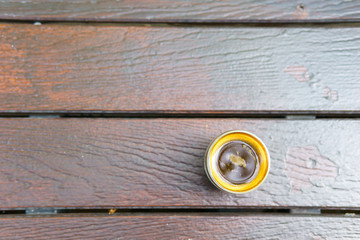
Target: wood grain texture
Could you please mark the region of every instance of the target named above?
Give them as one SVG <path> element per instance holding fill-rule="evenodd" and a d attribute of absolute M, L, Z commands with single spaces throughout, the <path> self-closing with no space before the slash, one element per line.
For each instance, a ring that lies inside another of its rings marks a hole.
<path fill-rule="evenodd" d="M 257 1 L 248 0 L 242 1 L 230 0 L 218 1 L 190 0 L 136 1 L 127 0 L 123 1 L 111 0 L 93 1 L 95 0 L 79 0 L 75 1 L 65 0 L 34 0 L 30 1 L 16 0 L 0 0 L 0 19 L 50 20 L 89 21 L 129 21 L 139 22 L 160 21 L 164 22 L 195 21 L 218 21 L 222 22 L 226 21 L 237 22 L 278 21 L 321 21 L 359 20 L 360 16 L 360 6 L 359 2 L 355 0 L 345 1 L 338 0 L 324 1 L 306 0 L 300 1 L 265 0 Z"/>
<path fill-rule="evenodd" d="M 360 98 L 356 97 L 360 86 L 358 79 L 360 75 L 360 41 L 358 28 L 241 28 L 193 27 L 189 28 L 175 27 L 152 27 L 49 25 L 37 26 L 22 24 L 0 24 L 0 112 L 23 111 L 77 111 L 82 110 L 95 111 L 284 111 L 312 110 L 317 111 L 360 111 Z"/>
<path fill-rule="evenodd" d="M 317 240 L 326 239 L 357 239 L 360 233 L 360 219 L 358 218 L 302 216 L 261 215 L 255 216 L 211 216 L 207 215 L 193 216 L 183 216 L 179 215 L 161 216 L 124 216 L 102 217 L 39 217 L 0 218 L 0 239 L 106 239 L 199 239 L 305 239 Z"/>
<path fill-rule="evenodd" d="M 311 121 L 267 120 L 203 119 L 0 119 L 0 208 L 51 207 L 103 208 L 116 207 L 239 207 L 303 207 L 344 208 L 360 209 L 360 191 L 359 138 L 360 120 L 317 120 Z M 223 132 L 232 129 L 242 129 L 258 135 L 269 148 L 272 161 L 269 176 L 261 187 L 253 192 L 240 196 L 222 192 L 214 187 L 207 178 L 203 168 L 203 158 L 206 148 L 213 138 Z"/>

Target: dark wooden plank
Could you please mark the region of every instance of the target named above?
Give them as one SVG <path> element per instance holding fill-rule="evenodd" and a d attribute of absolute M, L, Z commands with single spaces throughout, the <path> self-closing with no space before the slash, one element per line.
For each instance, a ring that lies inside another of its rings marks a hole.
<path fill-rule="evenodd" d="M 359 20 L 360 16 L 360 3 L 357 1 L 344 1 L 340 0 L 322 1 L 309 0 L 297 1 L 268 0 L 254 1 L 249 0 L 245 1 L 227 0 L 223 1 L 187 0 L 182 0 L 178 1 L 170 0 L 158 1 L 154 0 L 146 1 L 127 1 L 105 0 L 100 1 L 84 0 L 70 1 L 72 0 L 34 0 L 30 1 L 14 0 L 0 0 L 0 19 L 9 19 L 42 20 L 101 21 L 130 21 L 139 22 L 160 21 L 167 22 L 190 21 L 233 21 L 237 22 L 266 21 L 320 21 Z"/>
<path fill-rule="evenodd" d="M 353 208 L 360 209 L 360 165 L 358 164 L 360 144 L 359 138 L 360 120 L 317 120 L 300 121 L 278 120 L 185 119 L 33 119 L 0 119 L 0 209 L 34 207 L 88 207 L 92 208 L 156 206 L 163 207 L 276 207 L 284 208 L 291 207 Z M 211 185 L 203 169 L 203 156 L 207 146 L 214 137 L 223 132 L 232 129 L 241 129 L 256 133 L 268 146 L 272 159 L 270 172 L 266 182 L 255 191 L 241 196 L 222 192 Z"/>
<path fill-rule="evenodd" d="M 168 215 L 124 216 L 100 217 L 34 217 L 0 218 L 0 239 L 115 239 L 209 239 L 311 239 L 315 240 L 328 239 L 357 239 L 360 233 L 360 218 L 356 218 L 327 216 L 326 217 L 308 216 L 257 215 L 253 216 L 244 215 L 234 216 L 215 216 L 202 214 L 198 216 Z"/>
<path fill-rule="evenodd" d="M 356 97 L 360 88 L 360 59 L 357 55 L 360 51 L 359 28 L 227 28 L 207 27 L 203 28 L 100 26 L 49 25 L 38 26 L 19 24 L 1 24 L 0 29 L 0 112 L 23 111 L 77 111 L 81 110 L 118 111 L 285 111 L 360 111 L 360 98 Z"/>

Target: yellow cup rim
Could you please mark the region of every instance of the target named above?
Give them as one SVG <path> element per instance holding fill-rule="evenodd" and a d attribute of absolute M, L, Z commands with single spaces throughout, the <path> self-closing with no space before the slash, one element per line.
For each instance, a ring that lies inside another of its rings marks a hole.
<path fill-rule="evenodd" d="M 254 190 L 260 186 L 264 182 L 268 175 L 270 168 L 270 155 L 268 150 L 266 146 L 261 139 L 260 139 L 255 135 L 246 131 L 238 130 L 232 130 L 221 134 L 211 142 L 206 152 L 205 161 L 205 171 L 208 177 L 214 185 L 224 191 L 237 194 L 241 194 L 250 192 Z M 260 168 L 258 174 L 250 183 L 234 184 L 230 183 L 220 176 L 220 173 L 213 168 L 212 157 L 217 150 L 223 145 L 231 141 L 235 141 L 237 140 L 242 141 L 250 145 L 254 150 L 258 156 L 259 160 Z"/>

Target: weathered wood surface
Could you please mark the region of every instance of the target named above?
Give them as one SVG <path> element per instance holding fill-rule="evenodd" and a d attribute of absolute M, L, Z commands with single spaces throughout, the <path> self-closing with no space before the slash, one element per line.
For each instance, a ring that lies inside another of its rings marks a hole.
<path fill-rule="evenodd" d="M 123 216 L 101 217 L 34 217 L 0 218 L 0 239 L 90 239 L 185 239 L 274 239 L 310 239 L 314 240 L 321 239 L 358 239 L 360 232 L 360 219 L 356 218 L 327 216 L 323 217 L 311 216 L 254 215 L 252 216 L 243 215 L 235 216 L 220 216 L 206 215 L 202 214 L 197 216 L 167 215 Z"/>
<path fill-rule="evenodd" d="M 345 1 L 338 0 L 324 1 L 309 0 L 297 1 L 268 0 L 256 1 L 249 0 L 243 1 L 230 0 L 218 1 L 192 0 L 184 0 L 176 1 L 172 0 L 158 1 L 154 0 L 146 1 L 131 1 L 103 0 L 99 1 L 89 0 L 79 0 L 75 1 L 67 0 L 34 0 L 30 1 L 16 0 L 0 0 L 0 19 L 45 20 L 89 21 L 126 21 L 142 22 L 157 21 L 168 22 L 191 21 L 200 22 L 205 21 L 234 22 L 295 21 L 339 21 L 354 20 L 358 21 L 360 17 L 360 4 L 357 0 Z"/>
<path fill-rule="evenodd" d="M 356 98 L 360 84 L 360 57 L 360 28 L 227 28 L 207 27 L 193 28 L 171 27 L 151 27 L 50 25 L 36 26 L 27 24 L 0 24 L 0 112 L 21 111 L 77 111 L 81 110 L 118 111 L 225 111 L 295 111 L 299 110 L 328 111 L 360 111 L 360 98 Z"/>
<path fill-rule="evenodd" d="M 295 207 L 350 208 L 359 209 L 360 203 L 360 165 L 358 164 L 360 144 L 359 134 L 360 128 L 360 120 L 316 120 L 312 121 L 268 120 L 202 119 L 0 119 L 0 209 L 35 207 L 62 207 L 91 208 L 156 206 L 163 207 L 276 207 L 282 208 Z M 214 137 L 223 132 L 232 129 L 243 129 L 258 135 L 268 146 L 271 156 L 271 170 L 265 183 L 256 191 L 240 196 L 222 192 L 214 187 L 207 178 L 203 168 L 203 157 L 207 146 Z"/>

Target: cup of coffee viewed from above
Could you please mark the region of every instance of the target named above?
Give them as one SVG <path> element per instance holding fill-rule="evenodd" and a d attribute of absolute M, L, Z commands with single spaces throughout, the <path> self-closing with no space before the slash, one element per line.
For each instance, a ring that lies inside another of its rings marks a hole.
<path fill-rule="evenodd" d="M 254 190 L 262 184 L 266 178 L 270 169 L 270 155 L 264 143 L 257 137 L 251 133 L 239 130 L 232 130 L 222 134 L 213 140 L 210 144 L 205 155 L 205 171 L 208 177 L 213 184 L 220 189 L 232 193 L 239 194 L 248 192 Z"/>

